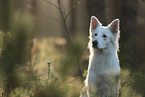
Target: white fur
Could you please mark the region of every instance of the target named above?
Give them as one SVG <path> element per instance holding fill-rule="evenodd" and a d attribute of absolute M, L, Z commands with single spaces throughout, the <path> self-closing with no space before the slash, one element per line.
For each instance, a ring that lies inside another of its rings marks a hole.
<path fill-rule="evenodd" d="M 117 97 L 118 95 L 119 85 L 119 81 L 120 69 L 118 57 L 117 52 L 119 47 L 118 46 L 118 41 L 120 32 L 119 31 L 119 19 L 117 19 L 113 21 L 107 26 L 102 26 L 98 19 L 94 16 L 91 17 L 90 30 L 90 34 L 89 38 L 90 40 L 88 46 L 90 50 L 89 63 L 88 72 L 87 77 L 85 81 L 85 86 L 82 90 L 81 96 L 79 97 Z M 92 47 L 93 45 L 92 41 L 98 41 L 98 44 L 96 48 Z M 103 35 L 107 36 L 108 37 L 103 37 Z M 94 25 L 92 24 L 93 22 L 94 20 Z M 97 33 L 96 37 L 95 34 L 95 33 Z"/>

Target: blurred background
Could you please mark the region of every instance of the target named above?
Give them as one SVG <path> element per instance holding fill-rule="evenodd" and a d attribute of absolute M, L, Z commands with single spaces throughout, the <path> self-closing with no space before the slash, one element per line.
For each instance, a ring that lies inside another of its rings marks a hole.
<path fill-rule="evenodd" d="M 0 96 L 3 97 L 79 97 L 82 88 L 84 84 L 83 82 L 86 76 L 87 72 L 89 51 L 87 47 L 88 42 L 90 17 L 93 15 L 97 17 L 103 25 L 108 25 L 113 19 L 120 18 L 120 42 L 119 40 L 120 51 L 118 52 L 119 56 L 121 69 L 121 73 L 120 77 L 121 87 L 119 97 L 145 97 L 145 75 L 144 77 L 145 69 L 145 51 L 144 53 L 145 45 L 144 41 L 145 31 L 145 0 L 0 0 Z"/>

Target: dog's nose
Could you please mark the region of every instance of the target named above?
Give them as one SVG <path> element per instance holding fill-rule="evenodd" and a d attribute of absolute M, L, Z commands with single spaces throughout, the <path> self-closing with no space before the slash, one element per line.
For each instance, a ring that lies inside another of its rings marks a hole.
<path fill-rule="evenodd" d="M 98 40 L 97 42 L 96 40 L 92 42 L 94 48 L 98 47 Z"/>

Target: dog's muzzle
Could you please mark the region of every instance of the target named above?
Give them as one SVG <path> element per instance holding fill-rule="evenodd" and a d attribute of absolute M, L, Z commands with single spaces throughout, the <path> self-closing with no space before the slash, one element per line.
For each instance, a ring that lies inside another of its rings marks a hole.
<path fill-rule="evenodd" d="M 98 41 L 96 40 L 95 39 L 92 43 L 92 47 L 94 48 L 98 48 Z"/>

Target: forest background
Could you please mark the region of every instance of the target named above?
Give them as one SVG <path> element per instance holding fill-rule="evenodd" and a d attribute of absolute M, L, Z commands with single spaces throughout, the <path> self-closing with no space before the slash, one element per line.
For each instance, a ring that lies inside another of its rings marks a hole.
<path fill-rule="evenodd" d="M 89 51 L 87 47 L 88 42 L 90 17 L 93 15 L 97 17 L 103 25 L 108 25 L 113 19 L 120 18 L 120 42 L 119 40 L 120 51 L 118 52 L 119 56 L 121 69 L 121 73 L 120 77 L 121 87 L 119 97 L 145 97 L 145 75 L 144 77 L 145 69 L 145 51 L 144 53 L 145 45 L 144 41 L 145 31 L 145 0 L 0 0 L 0 96 L 5 97 L 79 97 L 81 89 L 84 84 L 83 82 L 86 76 L 87 72 Z"/>

